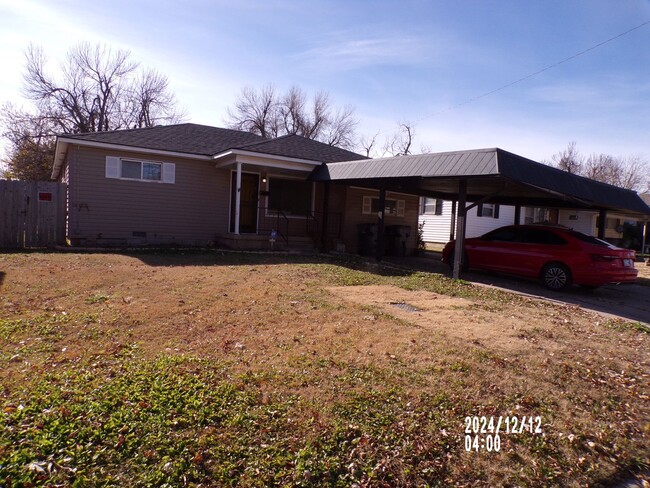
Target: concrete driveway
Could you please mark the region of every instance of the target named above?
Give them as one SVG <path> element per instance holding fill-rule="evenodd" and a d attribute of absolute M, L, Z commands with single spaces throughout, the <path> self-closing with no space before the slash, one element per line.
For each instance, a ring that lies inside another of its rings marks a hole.
<path fill-rule="evenodd" d="M 462 279 L 474 283 L 498 288 L 508 291 L 536 298 L 567 304 L 577 305 L 583 308 L 609 316 L 618 317 L 650 325 L 650 267 L 638 262 L 636 266 L 639 271 L 639 284 L 612 285 L 606 285 L 595 290 L 591 290 L 575 286 L 563 292 L 555 292 L 545 289 L 539 282 L 474 270 L 462 273 Z M 440 262 L 440 253 L 427 252 L 427 256 L 423 258 L 416 258 L 408 265 L 405 260 L 399 263 L 425 271 L 436 272 L 450 276 L 449 267 Z"/>

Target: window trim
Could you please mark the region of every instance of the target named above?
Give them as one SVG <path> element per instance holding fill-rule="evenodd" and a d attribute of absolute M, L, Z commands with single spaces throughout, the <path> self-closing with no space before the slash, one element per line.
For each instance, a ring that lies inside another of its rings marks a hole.
<path fill-rule="evenodd" d="M 442 216 L 444 211 L 444 200 L 439 198 L 422 197 L 421 215 Z M 427 200 L 431 200 L 434 202 L 431 204 L 428 205 L 433 207 L 433 211 L 427 211 Z"/>
<path fill-rule="evenodd" d="M 499 217 L 499 204 L 497 203 L 482 203 L 477 205 L 477 217 L 481 218 L 482 217 L 498 219 Z M 483 214 L 484 206 L 491 206 L 492 214 L 493 215 L 485 215 Z"/>

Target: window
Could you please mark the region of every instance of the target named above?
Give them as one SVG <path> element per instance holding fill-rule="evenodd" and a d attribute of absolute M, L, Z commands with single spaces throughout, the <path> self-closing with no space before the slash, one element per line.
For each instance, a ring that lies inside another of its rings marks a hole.
<path fill-rule="evenodd" d="M 312 208 L 312 197 L 313 183 L 308 181 L 292 179 L 270 178 L 268 188 L 269 192 L 268 205 L 269 210 L 281 211 L 289 215 L 300 216 L 306 216 L 311 214 Z"/>
<path fill-rule="evenodd" d="M 559 245 L 564 245 L 568 242 L 560 236 L 544 229 L 527 229 L 520 231 L 520 238 L 522 242 L 532 244 Z"/>
<path fill-rule="evenodd" d="M 499 218 L 499 204 L 492 204 L 484 203 L 478 205 L 477 210 L 477 217 L 486 217 Z"/>
<path fill-rule="evenodd" d="M 422 199 L 422 206 L 421 213 L 423 214 L 442 215 L 443 211 L 443 200 L 439 199 L 427 198 L 426 197 Z"/>
<path fill-rule="evenodd" d="M 483 236 L 482 239 L 489 241 L 504 242 L 514 242 L 518 240 L 518 236 L 517 229 L 510 227 L 501 228 L 491 232 Z"/>
<path fill-rule="evenodd" d="M 122 179 L 164 183 L 175 183 L 175 164 L 127 159 L 123 159 L 118 157 L 106 156 L 106 178 Z"/>
<path fill-rule="evenodd" d="M 405 200 L 385 199 L 384 217 L 391 215 L 403 218 L 405 210 Z M 366 215 L 371 214 L 376 214 L 380 211 L 379 198 L 377 197 L 364 196 L 363 199 L 362 210 L 362 214 Z"/>
<path fill-rule="evenodd" d="M 138 179 L 156 181 L 160 181 L 162 174 L 162 163 L 157 163 L 145 162 L 129 160 L 122 160 L 121 169 L 121 178 Z"/>
<path fill-rule="evenodd" d="M 526 207 L 525 214 L 524 223 L 527 224 L 550 222 L 550 211 L 545 208 L 540 208 Z"/>

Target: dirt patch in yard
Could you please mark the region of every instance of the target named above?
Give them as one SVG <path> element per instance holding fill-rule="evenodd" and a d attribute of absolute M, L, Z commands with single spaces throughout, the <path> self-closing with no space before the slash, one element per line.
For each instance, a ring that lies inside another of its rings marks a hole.
<path fill-rule="evenodd" d="M 372 285 L 351 287 L 331 287 L 327 290 L 345 300 L 366 306 L 375 307 L 385 314 L 393 316 L 405 322 L 426 329 L 427 333 L 435 333 L 440 337 L 453 338 L 462 343 L 478 345 L 487 344 L 506 352 L 514 352 L 521 351 L 521 340 L 530 336 L 537 327 L 547 324 L 547 320 L 532 320 L 528 317 L 524 318 L 521 314 L 504 315 L 500 312 L 492 312 L 486 310 L 478 303 L 464 298 L 452 297 L 420 290 L 408 290 L 388 285 Z"/>

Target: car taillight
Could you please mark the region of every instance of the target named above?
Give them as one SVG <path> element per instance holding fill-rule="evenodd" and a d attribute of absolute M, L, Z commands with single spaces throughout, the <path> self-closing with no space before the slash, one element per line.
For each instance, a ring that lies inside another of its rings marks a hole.
<path fill-rule="evenodd" d="M 619 256 L 611 255 L 591 254 L 590 256 L 593 262 L 611 262 L 619 258 L 617 257 Z"/>

